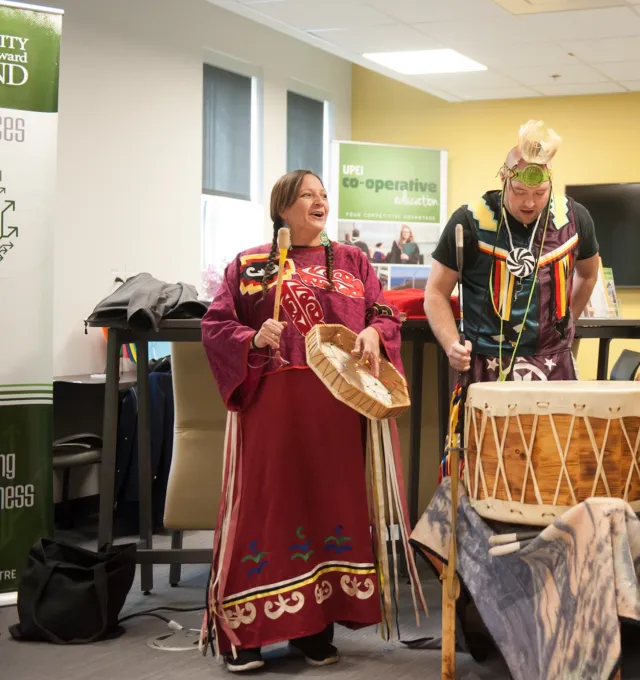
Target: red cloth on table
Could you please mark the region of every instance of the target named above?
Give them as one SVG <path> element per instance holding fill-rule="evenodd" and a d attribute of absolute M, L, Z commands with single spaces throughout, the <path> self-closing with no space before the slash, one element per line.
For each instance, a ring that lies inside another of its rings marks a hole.
<path fill-rule="evenodd" d="M 409 288 L 407 289 L 401 289 L 385 291 L 385 298 L 399 310 L 400 314 L 406 316 L 407 319 L 425 319 L 426 317 L 424 310 L 424 289 Z M 451 296 L 451 303 L 452 310 L 456 319 L 459 318 L 460 310 L 458 296 Z"/>

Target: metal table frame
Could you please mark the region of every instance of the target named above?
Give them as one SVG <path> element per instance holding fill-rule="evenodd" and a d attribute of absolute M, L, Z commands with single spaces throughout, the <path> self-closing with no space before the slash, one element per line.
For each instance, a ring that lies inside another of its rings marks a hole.
<path fill-rule="evenodd" d="M 607 380 L 609 359 L 610 344 L 613 339 L 640 339 L 640 320 L 620 319 L 581 319 L 576 324 L 576 339 L 599 339 L 597 374 L 597 380 Z"/>
<path fill-rule="evenodd" d="M 104 411 L 102 464 L 100 472 L 100 483 L 98 547 L 111 542 L 113 537 L 114 494 L 115 486 L 119 380 L 119 358 L 121 345 L 135 342 L 137 350 L 138 420 L 139 513 L 140 521 L 140 541 L 137 553 L 137 561 L 141 566 L 141 590 L 147 594 L 153 589 L 153 564 L 172 564 L 171 582 L 176 584 L 174 565 L 210 563 L 211 549 L 181 549 L 181 533 L 173 532 L 171 549 L 153 549 L 150 413 L 149 360 L 148 341 L 187 342 L 201 342 L 200 321 L 165 321 L 159 331 L 141 332 L 125 329 L 109 327 L 108 333 Z"/>
<path fill-rule="evenodd" d="M 151 491 L 152 493 L 148 351 L 148 341 L 187 342 L 201 342 L 200 320 L 172 320 L 161 323 L 158 331 L 140 332 L 129 329 L 109 327 L 108 333 L 103 438 L 103 454 L 100 478 L 100 497 L 98 546 L 111 542 L 113 534 L 114 491 L 115 475 L 119 382 L 119 357 L 121 345 L 134 342 L 137 347 L 139 494 L 140 506 L 140 542 L 136 560 L 141 566 L 141 590 L 149 593 L 153 587 L 153 564 L 172 564 L 170 580 L 175 585 L 179 580 L 179 565 L 184 564 L 208 564 L 211 558 L 211 549 L 182 549 L 182 533 L 173 532 L 171 549 L 153 549 Z M 421 454 L 422 400 L 424 364 L 424 348 L 426 344 L 435 344 L 437 349 L 438 429 L 438 451 L 444 451 L 448 423 L 451 375 L 446 355 L 437 342 L 426 319 L 405 321 L 402 330 L 402 340 L 412 343 L 412 371 L 409 377 L 412 400 L 410 415 L 410 440 L 408 500 L 410 525 L 414 527 L 419 515 L 419 493 Z M 607 378 L 610 343 L 612 339 L 640 339 L 640 320 L 611 319 L 607 320 L 581 320 L 577 323 L 576 337 L 582 339 L 599 339 L 597 378 L 602 381 Z"/>

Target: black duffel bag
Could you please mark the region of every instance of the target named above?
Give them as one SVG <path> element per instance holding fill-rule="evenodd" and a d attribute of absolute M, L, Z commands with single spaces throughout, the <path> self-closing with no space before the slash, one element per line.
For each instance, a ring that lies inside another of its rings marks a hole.
<path fill-rule="evenodd" d="M 118 626 L 118 618 L 134 579 L 136 567 L 136 543 L 108 547 L 95 552 L 57 541 L 42 539 L 30 549 L 27 564 L 20 578 L 17 604 L 19 624 L 9 627 L 12 638 L 22 641 L 47 641 L 59 644 L 82 644 L 118 636 L 123 632 Z"/>

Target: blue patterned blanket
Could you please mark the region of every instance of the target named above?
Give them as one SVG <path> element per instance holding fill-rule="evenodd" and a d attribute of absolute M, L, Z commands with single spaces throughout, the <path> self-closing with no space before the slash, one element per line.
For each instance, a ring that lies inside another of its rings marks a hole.
<path fill-rule="evenodd" d="M 472 508 L 467 497 L 461 492 L 458 509 L 458 573 L 472 597 L 483 621 L 504 658 L 514 680 L 605 680 L 613 677 L 619 668 L 621 656 L 620 620 L 640 622 L 640 521 L 627 503 L 619 499 L 595 498 L 579 504 L 542 531 L 537 538 L 514 554 L 498 557 L 489 556 L 489 539 L 493 534 L 514 531 L 514 527 L 486 522 Z M 450 479 L 445 478 L 411 536 L 413 544 L 445 561 L 449 551 L 451 498 Z M 528 530 L 520 525 L 515 531 Z"/>

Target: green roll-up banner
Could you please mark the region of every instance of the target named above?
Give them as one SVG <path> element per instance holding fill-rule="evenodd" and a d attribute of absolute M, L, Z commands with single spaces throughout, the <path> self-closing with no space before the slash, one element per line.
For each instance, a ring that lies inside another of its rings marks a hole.
<path fill-rule="evenodd" d="M 419 224 L 440 224 L 447 221 L 442 209 L 446 206 L 446 182 L 447 152 L 439 149 L 353 142 L 335 142 L 334 147 L 334 165 L 337 169 L 338 211 L 338 220 L 365 222 L 407 222 Z"/>
<path fill-rule="evenodd" d="M 62 11 L 0 0 L 0 605 L 14 603 L 19 579 L 30 547 L 41 537 L 52 534 L 53 525 L 52 462 L 52 397 L 53 351 L 52 332 L 53 242 L 53 215 L 56 174 L 59 64 Z"/>

